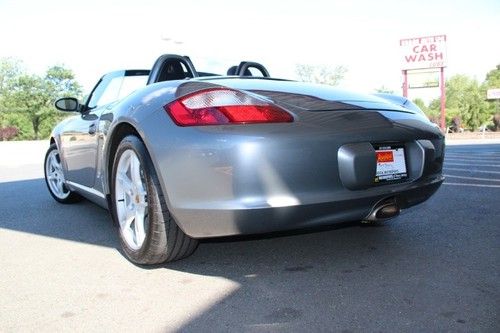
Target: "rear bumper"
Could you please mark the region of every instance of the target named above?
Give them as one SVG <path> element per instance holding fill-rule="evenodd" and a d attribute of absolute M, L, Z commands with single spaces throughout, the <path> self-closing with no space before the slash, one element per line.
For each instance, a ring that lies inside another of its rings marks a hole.
<path fill-rule="evenodd" d="M 147 119 L 148 135 L 143 137 L 156 169 L 168 208 L 182 230 L 194 238 L 214 237 L 258 233 L 325 225 L 341 222 L 363 220 L 379 201 L 394 197 L 403 210 L 426 200 L 438 189 L 443 180 L 441 171 L 444 155 L 444 138 L 438 131 L 428 124 L 412 118 L 392 121 L 377 113 L 366 113 L 368 119 L 354 127 L 357 118 L 352 119 L 351 114 L 334 113 L 324 126 L 305 121 L 283 124 L 267 124 L 247 126 L 165 127 L 169 120 L 165 112 L 157 112 Z M 369 164 L 375 162 L 375 151 L 372 144 L 392 143 L 405 146 L 408 176 L 404 182 L 374 186 L 375 168 Z M 302 118 L 321 115 L 317 113 L 311 115 L 303 113 Z M 398 116 L 412 117 L 404 114 Z"/>
<path fill-rule="evenodd" d="M 352 221 L 359 221 L 367 217 L 377 203 L 388 198 L 394 198 L 401 209 L 405 209 L 425 201 L 436 192 L 444 180 L 442 176 L 427 178 L 429 179 L 404 186 L 399 189 L 394 188 L 380 193 L 374 193 L 356 198 L 334 200 L 330 202 L 280 207 L 255 208 L 241 209 L 176 209 L 174 214 L 177 221 L 181 222 L 182 229 L 190 236 L 196 238 L 201 238 L 263 233 L 312 227 Z"/>

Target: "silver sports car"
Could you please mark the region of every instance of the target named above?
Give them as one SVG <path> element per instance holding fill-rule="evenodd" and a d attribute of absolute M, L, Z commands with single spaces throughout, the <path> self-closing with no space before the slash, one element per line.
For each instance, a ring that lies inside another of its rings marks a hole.
<path fill-rule="evenodd" d="M 350 93 L 328 86 L 270 78 L 267 70 L 260 64 L 247 61 L 231 68 L 225 76 L 196 71 L 189 57 L 163 54 L 150 70 L 126 70 L 109 73 L 101 78 L 83 105 L 74 98 L 62 98 L 55 102 L 59 110 L 79 113 L 58 124 L 53 131 L 45 160 L 45 178 L 50 193 L 59 203 L 73 203 L 84 197 L 110 210 L 117 227 L 124 254 L 135 264 L 155 264 L 180 259 L 192 254 L 201 238 L 260 233 L 325 225 L 348 221 L 378 222 L 397 216 L 401 210 L 426 201 L 443 183 L 444 136 L 418 109 L 410 109 L 387 98 Z"/>

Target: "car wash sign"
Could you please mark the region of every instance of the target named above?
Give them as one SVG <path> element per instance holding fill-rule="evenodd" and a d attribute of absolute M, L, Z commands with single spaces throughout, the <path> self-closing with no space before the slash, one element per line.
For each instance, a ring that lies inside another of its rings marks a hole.
<path fill-rule="evenodd" d="M 446 67 L 446 35 L 436 35 L 438 36 L 418 37 L 416 38 L 400 39 L 400 47 L 402 54 L 402 69 L 405 70 L 419 69 L 434 68 L 439 68 Z"/>

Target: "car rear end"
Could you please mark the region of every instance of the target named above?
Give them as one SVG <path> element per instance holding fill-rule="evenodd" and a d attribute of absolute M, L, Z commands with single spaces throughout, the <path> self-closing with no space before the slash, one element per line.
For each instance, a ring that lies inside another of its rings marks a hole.
<path fill-rule="evenodd" d="M 179 225 L 186 234 L 196 238 L 259 233 L 367 219 L 376 220 L 395 216 L 399 211 L 427 200 L 439 187 L 443 180 L 441 173 L 444 154 L 444 137 L 437 128 L 420 115 L 378 99 L 344 93 L 327 87 L 285 81 L 244 79 L 213 79 L 185 83 L 177 89 L 177 99 L 169 102 L 142 121 L 146 133 L 145 142 L 157 170 L 169 209 Z M 265 116 L 247 120 L 248 109 L 223 109 L 232 103 L 207 91 L 216 91 L 218 95 L 235 91 L 250 97 L 242 102 L 258 104 Z M 205 109 L 190 120 L 193 109 Z M 213 103 L 226 103 L 222 107 Z"/>

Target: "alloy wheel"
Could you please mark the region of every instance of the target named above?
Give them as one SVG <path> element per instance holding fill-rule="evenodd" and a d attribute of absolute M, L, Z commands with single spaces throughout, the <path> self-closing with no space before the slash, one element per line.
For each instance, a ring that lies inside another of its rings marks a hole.
<path fill-rule="evenodd" d="M 128 149 L 123 152 L 119 158 L 115 176 L 115 206 L 121 234 L 126 243 L 131 249 L 136 250 L 140 249 L 143 244 L 147 234 L 148 210 L 146 184 L 141 163 L 136 153 L 132 149 Z"/>
<path fill-rule="evenodd" d="M 46 171 L 47 183 L 52 193 L 59 199 L 63 200 L 67 198 L 70 194 L 69 190 L 65 184 L 65 180 L 60 159 L 59 153 L 57 149 L 53 149 L 49 154 L 47 158 L 45 167 Z"/>

